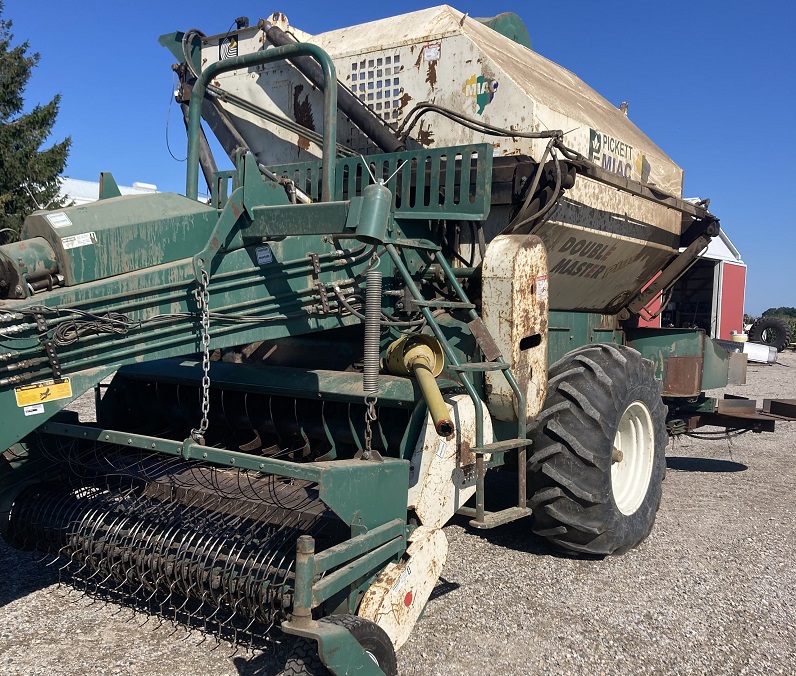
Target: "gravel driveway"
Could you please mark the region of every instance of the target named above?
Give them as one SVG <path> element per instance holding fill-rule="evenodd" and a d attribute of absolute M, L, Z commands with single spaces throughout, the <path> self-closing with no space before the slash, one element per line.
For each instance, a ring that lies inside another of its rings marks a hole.
<path fill-rule="evenodd" d="M 600 561 L 561 557 L 530 533 L 529 522 L 516 522 L 487 533 L 471 532 L 462 518 L 445 528 L 451 547 L 442 582 L 411 638 L 399 654 L 400 674 L 796 674 L 796 466 L 796 423 L 784 423 L 771 435 L 746 434 L 729 442 L 685 438 L 670 446 L 663 500 L 653 533 L 639 548 L 623 556 Z M 0 674 L 215 674 L 274 674 L 284 661 L 286 648 L 279 643 L 266 653 L 248 654 L 193 633 L 140 616 L 117 606 L 93 602 L 55 584 L 56 572 L 33 564 L 30 554 L 15 552 L 0 544 Z M 788 352 L 773 367 L 750 365 L 747 385 L 729 390 L 743 396 L 796 398 L 796 354 Z"/>

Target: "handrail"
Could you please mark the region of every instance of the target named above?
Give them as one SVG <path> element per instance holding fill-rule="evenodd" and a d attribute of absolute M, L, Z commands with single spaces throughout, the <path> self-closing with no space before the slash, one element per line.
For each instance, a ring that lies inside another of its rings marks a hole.
<path fill-rule="evenodd" d="M 201 121 L 201 108 L 208 82 L 221 73 L 300 56 L 309 56 L 315 58 L 321 66 L 323 73 L 324 110 L 322 176 L 323 186 L 322 201 L 331 201 L 333 188 L 335 184 L 335 163 L 337 112 L 337 81 L 335 68 L 330 56 L 322 49 L 316 45 L 308 43 L 298 43 L 281 47 L 276 47 L 216 62 L 209 66 L 200 73 L 192 89 L 189 108 L 186 196 L 191 199 L 198 200 L 199 148 L 199 133 Z"/>

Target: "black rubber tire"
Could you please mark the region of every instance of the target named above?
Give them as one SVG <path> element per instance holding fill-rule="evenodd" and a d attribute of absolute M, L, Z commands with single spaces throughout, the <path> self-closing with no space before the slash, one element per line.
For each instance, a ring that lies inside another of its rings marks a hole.
<path fill-rule="evenodd" d="M 343 627 L 348 630 L 366 651 L 370 652 L 380 668 L 387 676 L 397 676 L 397 657 L 390 638 L 382 628 L 367 619 L 354 615 L 345 614 L 324 617 L 318 621 L 332 623 Z M 332 673 L 322 664 L 318 654 L 316 641 L 307 639 L 296 639 L 281 676 L 326 676 Z"/>
<path fill-rule="evenodd" d="M 550 368 L 546 405 L 529 429 L 529 437 L 533 442 L 528 463 L 528 492 L 534 515 L 533 531 L 560 549 L 601 556 L 624 553 L 644 540 L 651 531 L 660 502 L 665 466 L 665 448 L 668 440 L 665 423 L 666 409 L 661 398 L 659 385 L 653 376 L 653 364 L 631 348 L 609 344 L 592 344 L 570 352 Z M 646 493 L 639 507 L 630 516 L 621 512 L 614 499 L 611 482 L 611 470 L 615 436 L 624 412 L 635 401 L 644 402 L 650 414 L 654 444 L 651 473 Z"/>
<path fill-rule="evenodd" d="M 752 342 L 765 344 L 775 348 L 779 352 L 783 351 L 789 344 L 793 340 L 792 331 L 788 323 L 778 317 L 761 317 L 753 323 L 748 333 L 748 340 Z"/>

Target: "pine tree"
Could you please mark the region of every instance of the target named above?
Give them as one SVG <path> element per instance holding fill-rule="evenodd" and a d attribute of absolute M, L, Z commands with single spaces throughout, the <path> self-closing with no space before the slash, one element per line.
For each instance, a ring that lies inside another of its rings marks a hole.
<path fill-rule="evenodd" d="M 64 205 L 58 197 L 60 183 L 58 177 L 64 168 L 71 141 L 70 137 L 43 150 L 42 146 L 49 136 L 58 114 L 60 94 L 56 94 L 47 105 L 37 105 L 25 114 L 23 95 L 33 68 L 39 63 L 39 53 L 29 54 L 29 42 L 12 47 L 11 21 L 2 19 L 3 5 L 0 0 L 0 244 L 15 239 L 25 217 L 39 206 L 51 208 Z"/>

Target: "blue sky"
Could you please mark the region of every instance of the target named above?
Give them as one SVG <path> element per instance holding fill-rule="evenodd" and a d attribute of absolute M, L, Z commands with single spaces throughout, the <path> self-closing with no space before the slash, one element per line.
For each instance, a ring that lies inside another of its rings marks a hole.
<path fill-rule="evenodd" d="M 685 196 L 711 197 L 711 207 L 748 265 L 746 311 L 757 315 L 768 307 L 796 306 L 796 213 L 791 202 L 796 191 L 796 44 L 796 3 L 784 0 L 756 4 L 734 0 L 669 0 L 664 3 L 576 0 L 565 3 L 460 1 L 453 6 L 475 17 L 513 10 L 525 21 L 535 50 L 569 69 L 613 103 L 628 101 L 631 120 L 685 170 Z M 48 101 L 54 92 L 62 93 L 61 111 L 53 139 L 71 135 L 73 143 L 66 175 L 96 181 L 100 171 L 110 170 L 121 185 L 139 181 L 157 184 L 160 190 L 183 191 L 185 166 L 171 158 L 166 147 L 166 119 L 172 88 L 171 55 L 156 42 L 162 33 L 194 27 L 211 34 L 226 31 L 237 16 L 249 16 L 253 23 L 274 11 L 285 11 L 292 24 L 311 34 L 430 6 L 435 2 L 298 2 L 271 5 L 247 0 L 226 3 L 178 0 L 123 2 L 5 0 L 4 18 L 13 20 L 16 44 L 26 39 L 42 58 L 25 95 L 28 106 Z M 170 136 L 175 156 L 184 157 L 184 131 L 178 108 L 171 107 Z"/>

